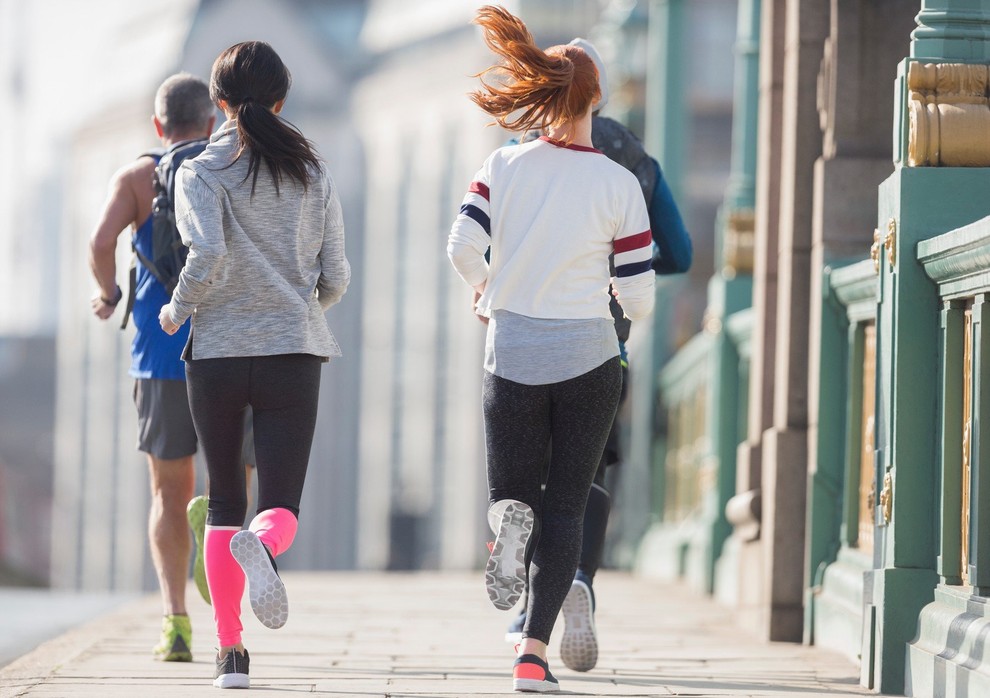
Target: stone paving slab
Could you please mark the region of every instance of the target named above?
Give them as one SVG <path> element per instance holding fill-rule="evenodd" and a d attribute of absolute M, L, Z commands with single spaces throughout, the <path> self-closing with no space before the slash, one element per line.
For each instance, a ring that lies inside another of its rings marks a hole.
<path fill-rule="evenodd" d="M 333 697 L 396 698 L 504 696 L 511 693 L 512 648 L 502 640 L 512 613 L 496 611 L 488 601 L 481 573 L 364 574 L 360 573 L 288 573 L 284 574 L 290 600 L 290 621 L 279 631 L 266 630 L 244 606 L 244 640 L 252 655 L 251 695 L 279 697 L 301 694 Z M 682 587 L 606 572 L 596 582 L 601 651 L 598 668 L 585 674 L 570 672 L 558 658 L 559 627 L 551 647 L 550 662 L 566 696 L 737 696 L 785 698 L 824 696 L 835 698 L 871 695 L 857 685 L 858 668 L 836 654 L 799 645 L 761 642 L 733 626 L 730 611 Z M 215 641 L 211 610 L 190 586 L 188 594 L 194 631 L 192 663 L 157 663 L 150 655 L 161 619 L 157 597 L 148 595 L 62 634 L 0 670 L 0 696 L 131 698 L 218 696 L 211 684 Z"/>

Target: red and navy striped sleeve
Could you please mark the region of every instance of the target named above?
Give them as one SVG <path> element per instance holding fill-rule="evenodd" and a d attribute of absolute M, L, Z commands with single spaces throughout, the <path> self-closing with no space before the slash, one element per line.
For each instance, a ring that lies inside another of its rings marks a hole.
<path fill-rule="evenodd" d="M 648 215 L 642 195 L 638 187 L 629 187 L 626 210 L 613 243 L 615 276 L 612 283 L 618 292 L 618 300 L 626 316 L 633 320 L 638 320 L 653 311 L 655 276 L 651 267 L 652 253 L 652 239 Z"/>
<path fill-rule="evenodd" d="M 490 191 L 487 184 L 476 179 L 469 186 L 468 192 L 464 198 L 459 213 L 459 217 L 465 217 L 469 218 L 479 225 L 490 238 L 491 233 L 490 222 Z"/>
<path fill-rule="evenodd" d="M 642 232 L 614 239 L 613 244 L 615 271 L 618 278 L 624 278 L 634 276 L 651 270 L 650 264 L 652 257 L 652 236 L 650 228 Z"/>
<path fill-rule="evenodd" d="M 473 287 L 480 286 L 488 277 L 488 264 L 484 256 L 491 243 L 491 221 L 490 190 L 487 174 L 487 167 L 483 167 L 473 178 L 449 234 L 447 250 L 450 259 L 456 271 L 467 284 Z"/>

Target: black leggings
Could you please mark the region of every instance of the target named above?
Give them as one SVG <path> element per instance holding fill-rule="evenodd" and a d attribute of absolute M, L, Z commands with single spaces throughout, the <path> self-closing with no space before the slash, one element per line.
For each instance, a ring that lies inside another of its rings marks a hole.
<path fill-rule="evenodd" d="M 284 507 L 297 516 L 315 429 L 322 359 L 306 354 L 283 355 L 190 360 L 186 365 L 187 384 L 191 411 L 199 441 L 206 459 L 209 481 L 209 506 L 207 523 L 213 526 L 242 526 L 247 512 L 246 480 L 241 452 L 246 407 L 252 407 L 258 492 L 258 511 Z"/>
<path fill-rule="evenodd" d="M 619 357 L 615 357 L 590 372 L 560 383 L 532 386 L 513 382 L 485 372 L 483 395 L 490 502 L 514 498 L 532 507 L 536 516 L 535 545 L 530 552 L 528 609 L 523 635 L 548 643 L 557 615 L 570 588 L 578 563 L 581 547 L 583 518 L 590 488 L 598 466 L 618 403 L 622 380 Z M 541 491 L 544 461 L 551 438 L 553 443 L 545 489 Z"/>

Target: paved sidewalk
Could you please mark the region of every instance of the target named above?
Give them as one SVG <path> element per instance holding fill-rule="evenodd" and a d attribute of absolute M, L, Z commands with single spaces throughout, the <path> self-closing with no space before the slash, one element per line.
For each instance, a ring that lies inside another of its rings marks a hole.
<path fill-rule="evenodd" d="M 511 613 L 496 611 L 488 602 L 481 571 L 473 574 L 434 574 L 286 573 L 291 612 L 288 624 L 278 631 L 265 630 L 245 606 L 244 640 L 251 653 L 251 695 L 280 697 L 297 693 L 339 697 L 489 696 L 511 694 L 512 648 L 502 641 Z M 599 599 L 598 624 L 601 652 L 598 668 L 583 675 L 565 669 L 558 656 L 559 628 L 551 645 L 550 663 L 564 694 L 592 696 L 704 696 L 843 697 L 869 695 L 857 685 L 858 669 L 840 656 L 798 645 L 762 643 L 735 628 L 725 608 L 682 588 L 614 573 L 602 573 L 596 583 Z M 194 663 L 157 663 L 150 656 L 160 621 L 157 597 L 146 596 L 63 634 L 0 670 L 0 696 L 72 696 L 148 698 L 220 695 L 212 686 L 214 639 L 211 613 L 191 585 L 188 592 L 194 629 Z"/>
<path fill-rule="evenodd" d="M 49 639 L 57 636 L 72 628 L 135 600 L 139 595 L 135 593 L 92 593 L 59 591 L 37 588 L 0 587 L 0 609 L 3 609 L 2 633 L 0 637 L 0 670 L 14 660 Z"/>

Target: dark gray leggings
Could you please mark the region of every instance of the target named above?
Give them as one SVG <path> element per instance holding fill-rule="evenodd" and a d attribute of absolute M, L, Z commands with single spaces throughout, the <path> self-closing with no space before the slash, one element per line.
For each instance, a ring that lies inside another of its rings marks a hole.
<path fill-rule="evenodd" d="M 516 498 L 532 507 L 536 515 L 535 545 L 529 552 L 529 597 L 524 635 L 548 643 L 554 623 L 574 577 L 581 549 L 583 518 L 590 488 L 598 466 L 618 403 L 622 380 L 619 357 L 614 357 L 589 373 L 558 383 L 534 386 L 517 383 L 485 372 L 483 390 L 488 476 L 490 502 Z M 544 461 L 551 438 L 553 443 L 545 489 L 541 491 Z"/>
<path fill-rule="evenodd" d="M 241 451 L 243 438 L 245 408 L 252 407 L 258 492 L 258 511 L 284 507 L 297 516 L 315 428 L 322 360 L 306 353 L 285 355 L 190 360 L 186 363 L 187 384 L 192 417 L 206 461 L 209 477 L 208 524 L 215 526 L 241 526 L 244 522 L 247 506 L 245 474 Z"/>

